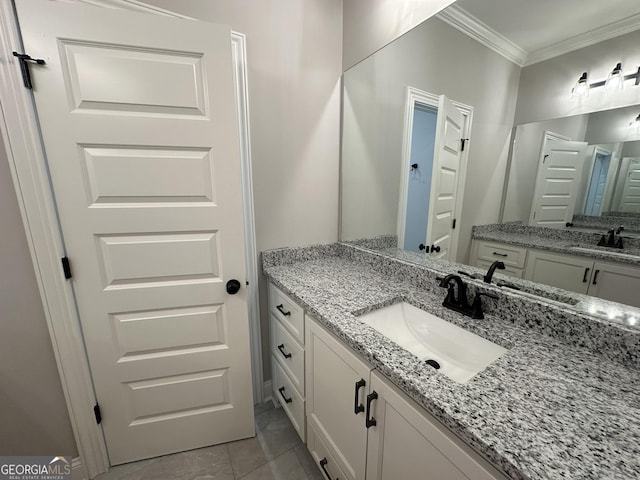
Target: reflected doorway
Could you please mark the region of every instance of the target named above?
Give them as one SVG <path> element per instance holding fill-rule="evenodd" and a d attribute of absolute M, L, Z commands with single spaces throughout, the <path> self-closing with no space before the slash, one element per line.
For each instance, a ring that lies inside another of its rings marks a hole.
<path fill-rule="evenodd" d="M 437 118 L 437 108 L 417 104 L 414 109 L 411 142 L 410 170 L 409 174 L 407 198 L 406 219 L 404 238 L 405 249 L 416 252 L 420 252 L 419 246 L 426 242 L 432 177 Z"/>

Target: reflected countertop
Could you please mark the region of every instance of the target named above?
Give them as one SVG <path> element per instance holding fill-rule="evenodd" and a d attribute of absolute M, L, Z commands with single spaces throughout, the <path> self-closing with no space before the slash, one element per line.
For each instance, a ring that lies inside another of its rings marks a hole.
<path fill-rule="evenodd" d="M 582 256 L 594 259 L 636 265 L 640 265 L 640 238 L 635 234 L 628 234 L 622 233 L 624 248 L 620 249 L 598 246 L 597 244 L 603 233 L 585 228 L 575 229 L 571 228 L 563 229 L 556 229 L 524 226 L 519 224 L 508 224 L 473 226 L 472 238 L 481 240 L 492 241 L 524 247 L 551 251 L 564 254 Z"/>

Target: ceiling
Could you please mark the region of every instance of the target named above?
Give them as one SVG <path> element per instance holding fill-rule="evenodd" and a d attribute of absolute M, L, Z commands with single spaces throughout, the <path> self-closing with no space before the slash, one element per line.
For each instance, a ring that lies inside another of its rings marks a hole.
<path fill-rule="evenodd" d="M 623 34 L 640 29 L 640 0 L 459 0 L 448 8 L 462 10 L 462 14 L 470 15 L 490 30 L 521 49 L 524 60 L 522 64 L 530 64 Z"/>

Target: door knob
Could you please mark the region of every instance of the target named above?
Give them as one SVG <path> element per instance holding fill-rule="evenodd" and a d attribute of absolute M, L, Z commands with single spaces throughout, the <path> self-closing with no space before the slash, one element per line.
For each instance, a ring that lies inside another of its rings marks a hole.
<path fill-rule="evenodd" d="M 236 294 L 240 289 L 241 285 L 239 281 L 235 279 L 233 279 L 228 281 L 226 285 L 226 292 L 232 295 Z"/>
<path fill-rule="evenodd" d="M 426 250 L 426 253 L 429 253 L 429 247 L 424 245 L 424 244 L 420 243 L 422 244 L 419 244 L 419 247 L 418 247 L 420 251 Z"/>
<path fill-rule="evenodd" d="M 433 245 L 432 244 L 431 249 L 432 254 L 433 252 L 438 253 L 440 252 L 441 248 L 440 246 L 435 246 Z"/>

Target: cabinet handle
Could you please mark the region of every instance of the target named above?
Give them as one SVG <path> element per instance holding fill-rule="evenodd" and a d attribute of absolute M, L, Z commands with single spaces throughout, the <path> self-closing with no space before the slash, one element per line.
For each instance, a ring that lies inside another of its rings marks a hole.
<path fill-rule="evenodd" d="M 286 316 L 290 316 L 291 314 L 291 312 L 289 311 L 285 311 L 283 307 L 283 304 L 281 304 L 276 307 L 282 314 Z"/>
<path fill-rule="evenodd" d="M 292 403 L 292 399 L 291 398 L 287 398 L 284 393 L 285 389 L 285 387 L 283 386 L 278 389 L 278 390 L 281 396 L 287 404 L 290 403 Z"/>
<path fill-rule="evenodd" d="M 365 424 L 367 429 L 371 427 L 376 425 L 377 423 L 375 418 L 371 417 L 371 405 L 372 401 L 378 399 L 378 395 L 376 391 L 374 391 L 367 395 L 366 408 L 366 415 Z"/>
<path fill-rule="evenodd" d="M 281 344 L 277 346 L 278 349 L 284 357 L 285 358 L 291 358 L 292 356 L 292 354 L 290 353 L 286 353 L 284 350 L 284 344 Z"/>
<path fill-rule="evenodd" d="M 599 268 L 598 270 L 597 268 L 594 273 L 594 275 L 592 283 L 594 285 L 598 284 L 597 283 L 597 279 L 600 272 Z"/>
<path fill-rule="evenodd" d="M 328 480 L 333 480 L 328 472 L 325 467 L 327 465 L 328 461 L 326 457 L 325 457 L 321 460 L 320 460 L 319 464 L 321 468 Z M 336 480 L 339 480 L 338 476 L 337 478 L 336 476 Z"/>
<path fill-rule="evenodd" d="M 588 281 L 588 274 L 590 270 L 590 268 L 588 267 L 586 267 L 583 278 L 583 283 L 587 283 Z"/>
<path fill-rule="evenodd" d="M 509 254 L 504 254 L 496 252 L 493 252 L 493 255 L 503 257 L 507 257 L 508 255 Z"/>
<path fill-rule="evenodd" d="M 355 383 L 355 387 L 354 410 L 354 414 L 358 415 L 357 414 L 365 411 L 365 407 L 361 404 L 359 404 L 359 392 L 360 388 L 365 386 L 366 384 L 365 379 L 361 379 Z"/>

